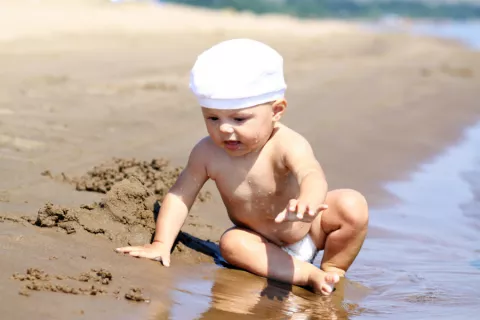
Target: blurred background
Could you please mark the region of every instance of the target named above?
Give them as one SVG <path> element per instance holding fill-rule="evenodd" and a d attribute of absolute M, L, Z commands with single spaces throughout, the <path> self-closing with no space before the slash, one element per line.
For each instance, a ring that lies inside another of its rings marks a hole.
<path fill-rule="evenodd" d="M 384 0 L 262 0 L 258 1 L 224 0 L 202 0 L 198 1 L 180 0 L 165 0 L 156 2 L 174 3 L 219 9 L 227 9 L 239 11 L 251 11 L 259 14 L 272 13 L 277 13 L 288 14 L 305 18 L 332 18 L 360 19 L 377 18 L 392 14 L 408 18 L 433 19 L 443 19 L 447 20 L 454 19 L 477 19 L 480 14 L 480 2 L 476 0 Z"/>

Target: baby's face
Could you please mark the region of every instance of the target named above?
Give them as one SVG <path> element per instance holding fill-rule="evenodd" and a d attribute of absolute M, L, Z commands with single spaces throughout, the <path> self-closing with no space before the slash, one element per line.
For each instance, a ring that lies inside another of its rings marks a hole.
<path fill-rule="evenodd" d="M 268 140 L 272 133 L 274 125 L 273 119 L 274 115 L 271 103 L 268 103 L 248 108 L 233 110 L 222 110 L 206 108 L 202 108 L 202 110 L 208 133 L 216 145 L 222 148 L 229 154 L 233 156 L 242 156 L 254 151 L 259 150 Z"/>

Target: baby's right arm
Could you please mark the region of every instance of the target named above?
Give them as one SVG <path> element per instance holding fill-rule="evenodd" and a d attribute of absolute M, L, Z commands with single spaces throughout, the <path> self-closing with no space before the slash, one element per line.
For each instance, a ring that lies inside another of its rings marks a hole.
<path fill-rule="evenodd" d="M 180 175 L 163 200 L 160 211 L 157 218 L 155 236 L 152 244 L 147 244 L 143 246 L 124 247 L 116 249 L 117 252 L 127 253 L 136 257 L 142 257 L 161 261 L 165 266 L 169 266 L 170 262 L 170 251 L 177 236 L 201 188 L 208 179 L 206 168 L 207 159 L 208 155 L 206 142 L 204 138 L 194 147 L 190 155 L 187 165 Z"/>

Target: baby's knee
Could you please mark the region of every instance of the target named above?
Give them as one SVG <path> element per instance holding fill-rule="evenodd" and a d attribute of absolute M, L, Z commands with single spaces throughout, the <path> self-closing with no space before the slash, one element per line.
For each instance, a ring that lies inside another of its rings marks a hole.
<path fill-rule="evenodd" d="M 337 206 L 340 213 L 345 222 L 357 228 L 366 226 L 368 223 L 368 206 L 367 202 L 365 198 L 362 194 L 355 190 L 349 189 L 344 190 L 338 200 Z"/>
<path fill-rule="evenodd" d="M 242 231 L 239 230 L 235 228 L 234 228 L 225 232 L 220 239 L 219 245 L 221 256 L 228 260 L 228 258 L 234 255 L 236 250 L 242 245 L 241 236 Z"/>

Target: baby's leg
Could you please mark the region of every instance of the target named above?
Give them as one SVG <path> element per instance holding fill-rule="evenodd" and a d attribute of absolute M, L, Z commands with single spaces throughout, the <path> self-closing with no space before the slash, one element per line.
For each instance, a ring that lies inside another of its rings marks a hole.
<path fill-rule="evenodd" d="M 328 274 L 311 264 L 295 259 L 275 244 L 270 242 L 253 231 L 237 228 L 233 228 L 226 232 L 222 237 L 220 241 L 220 249 L 223 257 L 226 261 L 235 266 L 258 275 L 264 277 L 300 286 L 312 286 L 315 292 L 325 294 L 330 294 L 335 283 L 339 281 L 339 277 L 334 273 Z"/>
<path fill-rule="evenodd" d="M 368 207 L 365 198 L 357 191 L 345 189 L 335 190 L 328 193 L 325 201 L 329 208 L 322 212 L 313 222 L 311 227 L 310 234 L 319 249 L 324 251 L 321 267 L 325 272 L 334 272 L 343 276 L 358 254 L 362 246 L 367 233 L 368 221 Z"/>

